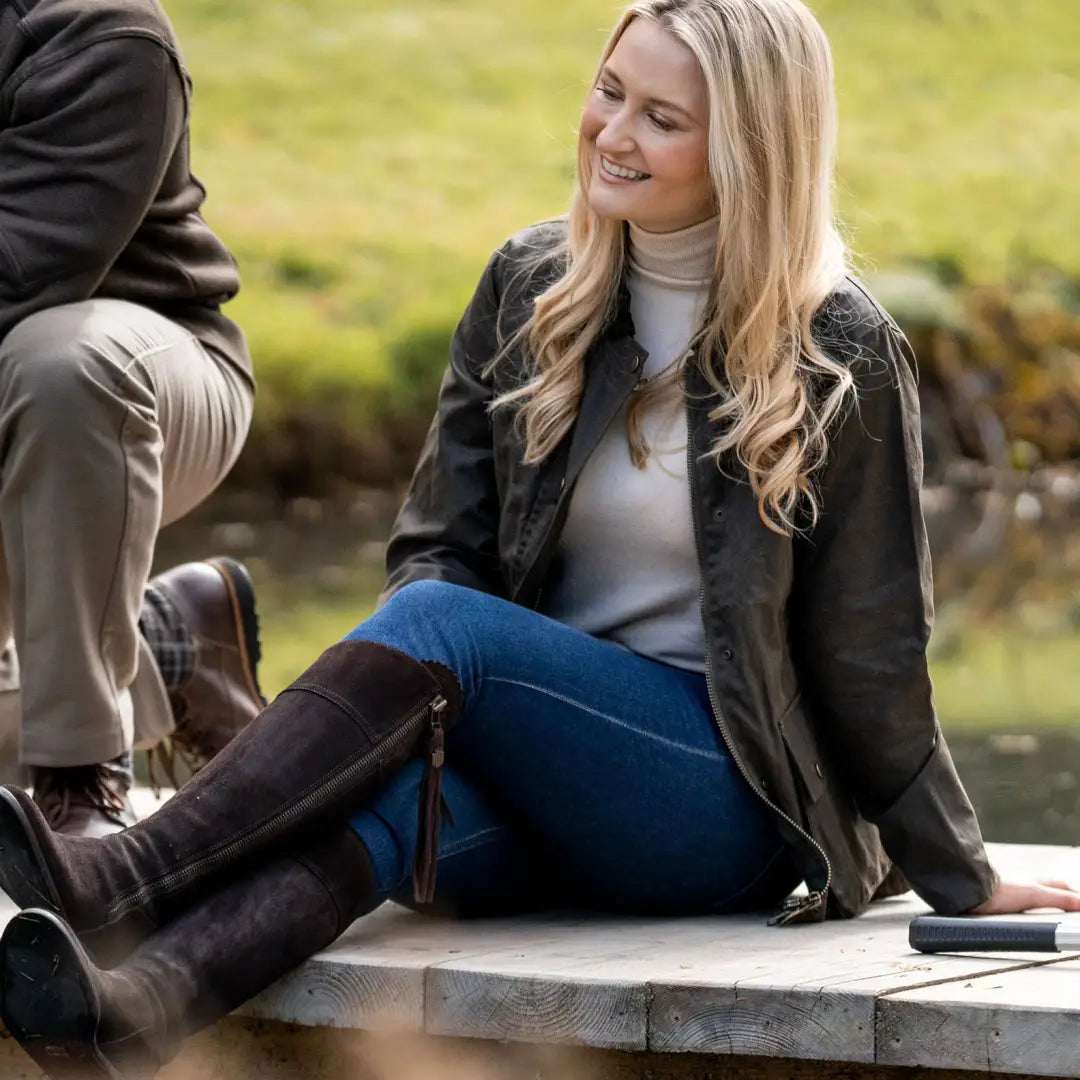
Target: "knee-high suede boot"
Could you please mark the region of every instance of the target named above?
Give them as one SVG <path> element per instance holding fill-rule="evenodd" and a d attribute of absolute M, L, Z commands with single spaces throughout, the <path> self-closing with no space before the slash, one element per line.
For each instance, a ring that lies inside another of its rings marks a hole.
<path fill-rule="evenodd" d="M 421 798 L 421 842 L 414 869 L 418 900 L 430 899 L 436 855 L 443 728 L 461 709 L 461 691 L 454 673 L 440 664 L 416 660 L 398 650 L 373 642 L 347 641 L 334 645 L 156 813 L 123 832 L 97 840 L 55 835 L 24 791 L 0 788 L 0 886 L 21 907 L 45 908 L 61 915 L 96 956 L 112 961 L 179 910 L 219 875 L 242 871 L 248 860 L 283 842 L 291 844 L 321 823 L 340 820 L 378 791 L 383 781 L 416 752 L 427 752 L 429 767 Z"/>
<path fill-rule="evenodd" d="M 176 1055 L 185 1037 L 216 1021 L 337 938 L 350 923 L 377 904 L 373 876 L 366 848 L 348 826 L 337 826 L 331 835 L 304 852 L 280 857 L 200 900 L 144 941 L 120 967 L 106 971 L 96 966 L 71 928 L 54 913 L 33 909 L 17 914 L 0 939 L 0 1012 L 8 1030 L 52 1080 L 145 1080 Z"/>

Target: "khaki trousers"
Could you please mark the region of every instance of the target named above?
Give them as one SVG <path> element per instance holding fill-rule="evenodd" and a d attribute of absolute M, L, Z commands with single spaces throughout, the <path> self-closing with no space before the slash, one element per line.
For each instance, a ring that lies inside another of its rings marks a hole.
<path fill-rule="evenodd" d="M 124 301 L 97 299 L 41 311 L 20 322 L 0 343 L 0 644 L 0 772 L 16 780 L 15 763 L 58 767 L 101 763 L 136 745 L 151 745 L 172 730 L 173 720 L 164 685 L 137 626 L 158 529 L 188 512 L 217 486 L 239 454 L 250 423 L 253 395 L 249 382 L 225 360 L 203 347 L 189 332 L 156 312 Z"/>

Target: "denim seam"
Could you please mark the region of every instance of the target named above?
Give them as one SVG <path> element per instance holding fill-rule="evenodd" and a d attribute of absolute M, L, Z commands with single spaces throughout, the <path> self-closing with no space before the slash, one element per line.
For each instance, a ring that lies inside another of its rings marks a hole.
<path fill-rule="evenodd" d="M 442 849 L 439 856 L 440 860 L 453 857 L 481 846 L 489 842 L 486 838 L 496 834 L 508 831 L 506 826 L 499 825 L 480 830 L 452 846 Z"/>
<path fill-rule="evenodd" d="M 563 702 L 641 736 L 690 755 L 700 757 L 713 761 L 729 760 L 725 754 L 713 754 L 666 738 L 648 730 L 637 727 L 620 719 L 581 703 L 569 697 L 540 686 L 519 680 L 495 676 L 484 676 L 482 681 L 503 683 L 528 689 Z"/>

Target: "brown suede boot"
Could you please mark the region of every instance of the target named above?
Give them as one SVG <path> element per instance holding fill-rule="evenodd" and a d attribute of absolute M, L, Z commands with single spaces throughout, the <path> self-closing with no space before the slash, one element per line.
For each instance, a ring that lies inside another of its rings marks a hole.
<path fill-rule="evenodd" d="M 0 787 L 0 887 L 21 907 L 47 908 L 60 914 L 98 956 L 113 958 L 173 914 L 217 876 L 242 871 L 250 858 L 266 858 L 268 849 L 337 822 L 370 799 L 402 764 L 416 753 L 426 753 L 429 766 L 422 796 L 420 857 L 415 868 L 418 900 L 433 895 L 444 728 L 462 709 L 461 690 L 453 673 L 440 664 L 418 661 L 396 649 L 369 641 L 344 641 L 333 646 L 157 812 L 122 833 L 96 840 L 55 835 L 25 791 Z"/>
<path fill-rule="evenodd" d="M 15 916 L 0 939 L 0 1012 L 8 1031 L 52 1080 L 146 1080 L 178 1052 L 185 1038 L 223 1016 L 336 939 L 357 918 L 377 904 L 371 863 L 364 845 L 348 826 L 340 826 L 308 851 L 283 856 L 203 898 L 141 944 L 122 965 L 110 971 L 97 968 L 71 928 L 53 913 L 34 909 Z"/>
<path fill-rule="evenodd" d="M 144 611 L 143 629 L 165 681 L 176 726 L 171 736 L 149 752 L 151 780 L 156 786 L 158 768 L 174 787 L 206 765 L 266 706 L 256 676 L 261 653 L 254 587 L 244 565 L 224 556 L 198 562 L 184 563 L 157 576 L 148 583 L 146 604 L 169 607 L 166 617 L 147 620 Z M 159 640 L 163 630 L 156 625 L 163 620 L 167 627 L 174 619 L 182 624 L 181 641 Z M 158 632 L 147 635 L 151 627 Z"/>

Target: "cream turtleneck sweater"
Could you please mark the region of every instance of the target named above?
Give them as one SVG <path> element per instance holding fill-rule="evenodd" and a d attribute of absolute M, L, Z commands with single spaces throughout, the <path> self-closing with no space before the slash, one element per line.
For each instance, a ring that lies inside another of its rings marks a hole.
<path fill-rule="evenodd" d="M 689 496 L 685 408 L 681 399 L 673 394 L 670 401 L 653 406 L 642 419 L 642 431 L 650 451 L 644 470 L 635 468 L 629 454 L 625 410 L 616 417 L 577 480 L 556 554 L 556 572 L 541 605 L 546 614 L 593 635 L 614 640 L 640 654 L 687 670 L 705 671 L 705 639 L 699 603 L 699 576 Z M 628 283 L 636 338 L 649 354 L 642 371 L 646 378 L 660 374 L 685 351 L 703 312 L 714 267 L 717 220 L 712 219 L 678 232 L 657 234 L 630 225 Z"/>

